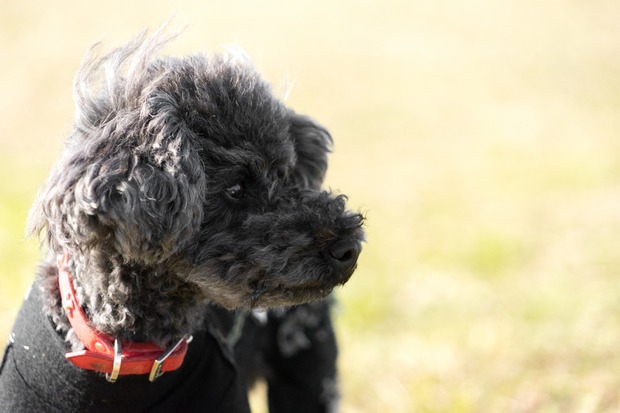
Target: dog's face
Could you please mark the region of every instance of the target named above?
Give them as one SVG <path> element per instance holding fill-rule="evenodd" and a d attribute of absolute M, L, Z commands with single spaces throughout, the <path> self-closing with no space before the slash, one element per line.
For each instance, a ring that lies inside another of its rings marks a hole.
<path fill-rule="evenodd" d="M 157 45 L 152 41 L 139 41 L 100 59 L 87 59 L 76 80 L 77 125 L 32 214 L 32 230 L 47 230 L 48 243 L 58 253 L 66 250 L 75 256 L 119 262 L 126 266 L 152 269 L 153 273 L 166 273 L 194 286 L 202 296 L 229 308 L 299 304 L 325 297 L 334 287 L 347 281 L 355 269 L 363 237 L 361 215 L 345 210 L 345 198 L 321 190 L 331 139 L 327 131 L 306 117 L 298 115 L 273 96 L 269 87 L 246 61 L 234 55 L 199 56 L 151 60 Z M 94 84 L 103 74 L 106 78 L 104 87 L 93 93 Z"/>

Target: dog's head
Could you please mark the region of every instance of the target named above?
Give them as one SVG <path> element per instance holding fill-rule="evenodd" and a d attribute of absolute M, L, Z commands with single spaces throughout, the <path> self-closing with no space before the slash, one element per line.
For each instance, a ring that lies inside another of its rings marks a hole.
<path fill-rule="evenodd" d="M 234 53 L 209 56 L 198 55 L 181 58 L 157 58 L 153 55 L 163 43 L 158 37 L 143 37 L 99 59 L 91 52 L 84 62 L 75 82 L 76 117 L 74 131 L 31 213 L 30 227 L 33 232 L 45 231 L 49 245 L 57 253 L 66 252 L 79 257 L 93 257 L 112 268 L 112 263 L 162 272 L 195 286 L 204 297 L 227 307 L 295 305 L 324 297 L 336 286 L 347 281 L 355 269 L 363 237 L 361 215 L 346 210 L 344 196 L 335 196 L 320 189 L 326 170 L 331 138 L 327 131 L 307 117 L 295 113 L 272 95 L 269 86 L 242 55 Z"/>

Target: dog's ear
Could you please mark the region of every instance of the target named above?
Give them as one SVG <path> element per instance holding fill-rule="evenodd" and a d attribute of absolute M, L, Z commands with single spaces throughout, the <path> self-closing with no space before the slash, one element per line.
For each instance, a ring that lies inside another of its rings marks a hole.
<path fill-rule="evenodd" d="M 160 64 L 151 64 L 152 57 L 166 40 L 155 35 L 149 38 L 143 33 L 127 45 L 98 59 L 96 46 L 88 53 L 75 79 L 74 94 L 76 105 L 75 126 L 64 151 L 32 208 L 28 226 L 30 234 L 46 232 L 47 241 L 55 252 L 97 253 L 120 254 L 126 259 L 155 264 L 169 257 L 185 245 L 199 228 L 203 215 L 206 178 L 200 157 L 195 148 L 196 137 L 186 124 L 176 96 L 166 89 L 170 82 Z"/>
<path fill-rule="evenodd" d="M 149 113 L 148 123 L 122 118 L 114 119 L 106 125 L 87 131 L 76 128 L 62 157 L 56 165 L 33 207 L 29 221 L 29 233 L 46 232 L 48 244 L 58 253 L 66 250 L 84 253 L 88 250 L 122 254 L 125 259 L 155 264 L 167 258 L 185 245 L 197 231 L 202 221 L 206 180 L 199 155 L 191 145 L 196 140 L 183 123 L 163 113 Z M 137 139 L 130 136 L 137 133 L 146 135 Z M 134 125 L 127 131 L 125 121 Z"/>
<path fill-rule="evenodd" d="M 308 188 L 319 189 L 324 179 L 327 168 L 327 155 L 330 151 L 332 140 L 331 136 L 327 130 L 308 117 L 291 112 L 290 119 L 289 132 L 294 143 L 297 156 L 297 163 L 292 177 L 301 185 Z"/>

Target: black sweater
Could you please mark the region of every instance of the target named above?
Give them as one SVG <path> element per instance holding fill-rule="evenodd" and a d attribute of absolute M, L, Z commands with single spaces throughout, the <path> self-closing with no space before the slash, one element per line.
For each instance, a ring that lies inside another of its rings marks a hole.
<path fill-rule="evenodd" d="M 202 330 L 194 333 L 182 366 L 178 370 L 166 373 L 152 384 L 146 375 L 132 375 L 120 376 L 116 383 L 109 383 L 101 373 L 79 369 L 65 359 L 64 354 L 69 350 L 65 341 L 55 330 L 51 320 L 43 313 L 40 289 L 36 281 L 28 298 L 24 301 L 16 321 L 0 367 L 0 413 L 108 412 L 113 413 L 140 412 L 249 412 L 246 392 L 239 379 L 234 365 L 226 350 L 206 323 Z"/>

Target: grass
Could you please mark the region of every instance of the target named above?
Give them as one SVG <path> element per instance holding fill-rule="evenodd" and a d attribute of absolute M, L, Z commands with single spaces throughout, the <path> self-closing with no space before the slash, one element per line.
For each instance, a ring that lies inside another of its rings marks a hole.
<path fill-rule="evenodd" d="M 243 1 L 225 3 L 180 1 L 173 11 L 165 2 L 153 2 L 148 10 L 116 1 L 94 5 L 48 6 L 42 1 L 7 4 L 0 19 L 5 58 L 0 79 L 0 201 L 0 335 L 6 335 L 36 264 L 37 242 L 23 242 L 23 228 L 28 206 L 62 144 L 71 120 L 70 81 L 82 53 L 89 44 L 103 35 L 111 47 L 147 25 L 155 26 L 176 11 L 174 23 L 190 25 L 169 51 L 179 54 L 235 41 L 245 47 L 278 90 L 289 73 L 295 80 L 288 102 L 301 112 L 312 114 L 330 128 L 336 141 L 326 185 L 349 194 L 350 204 L 368 214 L 368 239 L 357 274 L 339 293 L 340 307 L 336 317 L 341 346 L 342 406 L 344 412 L 620 412 L 620 354 L 617 349 L 620 338 L 620 255 L 617 247 L 620 231 L 620 75 L 620 4 L 611 0 L 589 2 L 444 0 L 435 2 L 389 0 L 376 6 L 368 2 L 255 3 Z"/>

